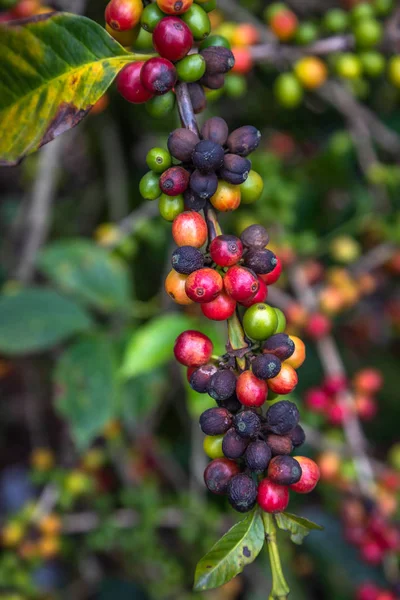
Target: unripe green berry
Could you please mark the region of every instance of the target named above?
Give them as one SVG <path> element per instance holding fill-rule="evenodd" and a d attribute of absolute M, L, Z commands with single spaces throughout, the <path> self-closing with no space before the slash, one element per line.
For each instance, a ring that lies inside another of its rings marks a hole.
<path fill-rule="evenodd" d="M 152 171 L 148 171 L 142 178 L 139 185 L 139 189 L 140 193 L 145 199 L 150 200 L 155 200 L 161 195 L 161 190 L 159 184 L 159 175 Z"/>
<path fill-rule="evenodd" d="M 250 170 L 248 177 L 246 181 L 240 185 L 241 197 L 241 204 L 251 204 L 257 201 L 260 197 L 263 191 L 264 187 L 264 182 L 261 176 L 254 170 Z"/>
<path fill-rule="evenodd" d="M 153 172 L 158 173 L 162 173 L 172 165 L 172 158 L 168 151 L 161 148 L 156 147 L 151 149 L 148 153 L 146 157 L 146 162 L 148 166 Z"/>
<path fill-rule="evenodd" d="M 361 2 L 353 7 L 350 14 L 353 22 L 357 22 L 365 19 L 369 19 L 374 17 L 374 9 L 372 5 L 368 2 Z"/>
<path fill-rule="evenodd" d="M 394 0 L 375 0 L 373 3 L 374 8 L 377 15 L 381 16 L 385 16 L 389 14 L 393 10 L 394 6 Z"/>
<path fill-rule="evenodd" d="M 141 16 L 141 24 L 142 28 L 148 32 L 152 33 L 158 23 L 165 15 L 159 8 L 156 3 L 151 3 L 145 7 Z"/>
<path fill-rule="evenodd" d="M 275 311 L 277 316 L 278 322 L 277 327 L 275 332 L 276 334 L 280 333 L 284 333 L 286 326 L 286 318 L 283 312 L 278 308 L 274 308 Z"/>
<path fill-rule="evenodd" d="M 336 71 L 338 75 L 346 79 L 355 79 L 361 76 L 362 71 L 362 67 L 360 59 L 355 54 L 349 53 L 344 53 L 337 57 L 336 64 Z"/>
<path fill-rule="evenodd" d="M 246 93 L 247 89 L 247 79 L 242 75 L 233 73 L 231 74 L 227 74 L 225 78 L 225 82 L 224 89 L 228 97 L 235 98 L 240 98 Z"/>
<path fill-rule="evenodd" d="M 188 11 L 181 15 L 182 20 L 187 24 L 192 33 L 195 40 L 197 41 L 201 41 L 209 35 L 211 30 L 211 24 L 208 15 L 204 9 L 200 6 L 194 3 Z"/>
<path fill-rule="evenodd" d="M 384 72 L 385 68 L 385 57 L 380 53 L 373 50 L 363 52 L 359 55 L 365 75 L 369 77 L 378 77 Z"/>
<path fill-rule="evenodd" d="M 146 51 L 154 49 L 153 48 L 153 38 L 151 33 L 142 28 L 141 27 L 134 46 L 136 50 L 142 50 Z"/>
<path fill-rule="evenodd" d="M 217 0 L 210 0 L 207 2 L 201 3 L 201 8 L 207 13 L 208 13 L 216 9 L 217 7 Z"/>
<path fill-rule="evenodd" d="M 388 76 L 389 80 L 395 87 L 400 88 L 400 55 L 392 57 L 389 61 L 388 66 Z"/>
<path fill-rule="evenodd" d="M 312 43 L 318 39 L 319 32 L 317 25 L 310 21 L 300 22 L 295 34 L 295 42 L 300 45 L 307 45 Z"/>
<path fill-rule="evenodd" d="M 225 455 L 222 450 L 222 446 L 224 434 L 221 435 L 213 436 L 208 435 L 204 437 L 203 447 L 205 454 L 212 459 L 221 458 Z"/>
<path fill-rule="evenodd" d="M 382 27 L 380 23 L 375 19 L 363 19 L 359 21 L 356 25 L 354 29 L 354 34 L 357 46 L 361 48 L 370 48 L 378 44 L 382 37 Z"/>
<path fill-rule="evenodd" d="M 145 103 L 145 107 L 148 114 L 154 118 L 163 118 L 171 112 L 174 108 L 176 99 L 173 91 L 170 91 L 165 94 L 160 96 L 155 96 Z"/>
<path fill-rule="evenodd" d="M 326 12 L 323 21 L 323 26 L 325 30 L 329 33 L 334 34 L 338 34 L 344 32 L 348 28 L 349 24 L 349 17 L 348 12 L 342 9 L 338 8 L 334 8 Z"/>
<path fill-rule="evenodd" d="M 246 335 L 250 338 L 256 340 L 265 340 L 276 332 L 278 325 L 278 317 L 274 308 L 264 303 L 258 303 L 246 310 L 243 319 L 243 324 Z"/>
<path fill-rule="evenodd" d="M 279 103 L 284 107 L 289 109 L 297 107 L 301 102 L 303 98 L 303 88 L 293 73 L 282 73 L 276 78 L 274 86 L 274 94 Z"/>
<path fill-rule="evenodd" d="M 159 207 L 160 215 L 166 220 L 172 222 L 178 215 L 184 211 L 184 199 L 183 195 L 173 196 L 169 196 L 165 194 L 161 194 L 159 201 Z"/>
<path fill-rule="evenodd" d="M 194 54 L 187 56 L 181 60 L 175 65 L 179 79 L 183 81 L 188 83 L 192 83 L 197 81 L 204 75 L 206 68 L 206 63 L 203 57 L 199 54 Z"/>
<path fill-rule="evenodd" d="M 200 51 L 208 47 L 213 46 L 222 46 L 228 49 L 231 49 L 231 45 L 227 38 L 221 35 L 211 35 L 201 42 L 199 49 Z"/>

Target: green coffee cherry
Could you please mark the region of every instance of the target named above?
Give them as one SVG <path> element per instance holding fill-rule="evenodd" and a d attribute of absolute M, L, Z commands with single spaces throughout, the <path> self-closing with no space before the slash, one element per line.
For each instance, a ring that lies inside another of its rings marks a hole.
<path fill-rule="evenodd" d="M 137 38 L 134 47 L 138 50 L 152 50 L 153 48 L 152 38 L 152 34 L 141 27 Z"/>
<path fill-rule="evenodd" d="M 217 90 L 215 90 L 205 89 L 206 98 L 208 102 L 214 102 L 218 100 L 224 93 L 224 87 L 221 88 Z"/>
<path fill-rule="evenodd" d="M 198 81 L 204 74 L 206 69 L 206 63 L 204 58 L 199 54 L 193 54 L 188 56 L 187 56 L 181 60 L 175 65 L 179 79 L 185 82 L 190 83 Z"/>
<path fill-rule="evenodd" d="M 289 109 L 297 107 L 301 102 L 303 98 L 303 89 L 297 78 L 291 73 L 282 73 L 275 79 L 274 91 L 275 97 L 282 106 Z"/>
<path fill-rule="evenodd" d="M 199 50 L 202 50 L 208 47 L 213 46 L 224 47 L 228 49 L 231 49 L 231 45 L 227 38 L 221 35 L 219 35 L 213 34 L 215 35 L 211 35 L 204 40 L 202 42 L 200 45 Z"/>
<path fill-rule="evenodd" d="M 161 190 L 159 184 L 159 175 L 152 171 L 148 171 L 142 178 L 139 185 L 139 190 L 142 197 L 148 200 L 155 200 L 161 195 Z"/>
<path fill-rule="evenodd" d="M 161 148 L 156 147 L 151 149 L 148 153 L 146 157 L 146 162 L 148 166 L 153 172 L 158 173 L 162 173 L 172 165 L 172 158 L 168 151 Z"/>
<path fill-rule="evenodd" d="M 165 94 L 160 96 L 155 96 L 145 103 L 145 107 L 146 111 L 154 118 L 162 118 L 169 114 L 174 108 L 176 99 L 175 95 L 171 90 Z"/>
<path fill-rule="evenodd" d="M 362 70 L 362 65 L 359 57 L 354 54 L 350 53 L 343 53 L 337 57 L 336 64 L 336 71 L 339 76 L 348 79 L 356 79 L 361 76 Z"/>
<path fill-rule="evenodd" d="M 363 71 L 367 77 L 378 77 L 384 72 L 386 63 L 385 58 L 382 54 L 376 51 L 372 50 L 360 53 L 359 57 L 362 65 Z"/>
<path fill-rule="evenodd" d="M 300 45 L 307 45 L 312 43 L 318 39 L 319 32 L 317 25 L 310 21 L 300 22 L 295 34 L 295 42 Z"/>
<path fill-rule="evenodd" d="M 159 201 L 159 207 L 160 215 L 166 220 L 172 222 L 180 213 L 184 211 L 184 200 L 183 195 L 173 196 L 169 196 L 165 194 L 161 194 Z"/>
<path fill-rule="evenodd" d="M 395 87 L 400 88 L 400 55 L 392 57 L 389 61 L 388 66 L 388 76 L 389 80 Z"/>
<path fill-rule="evenodd" d="M 394 6 L 394 0 L 376 0 L 373 2 L 373 6 L 377 15 L 382 16 L 387 16 L 393 10 Z"/>
<path fill-rule="evenodd" d="M 209 17 L 205 10 L 199 5 L 193 4 L 188 11 L 181 15 L 182 20 L 187 24 L 191 31 L 195 40 L 200 41 L 204 40 L 210 33 L 211 29 L 211 25 Z"/>
<path fill-rule="evenodd" d="M 224 88 L 226 93 L 228 97 L 235 98 L 239 98 L 243 96 L 247 90 L 247 81 L 245 77 L 236 73 L 226 74 Z"/>
<path fill-rule="evenodd" d="M 265 9 L 263 14 L 265 22 L 269 23 L 272 18 L 278 13 L 282 11 L 287 9 L 287 5 L 285 3 L 281 2 L 275 2 L 270 5 Z"/>
<path fill-rule="evenodd" d="M 375 19 L 363 19 L 358 22 L 354 28 L 354 34 L 357 46 L 361 48 L 370 48 L 378 44 L 382 37 L 382 27 L 380 23 Z"/>
<path fill-rule="evenodd" d="M 350 19 L 349 18 L 349 13 L 339 8 L 335 8 L 328 11 L 325 15 L 323 21 L 323 26 L 325 30 L 329 33 L 334 34 L 338 34 L 344 32 L 348 28 Z"/>
<path fill-rule="evenodd" d="M 156 3 L 151 3 L 145 7 L 141 16 L 141 24 L 142 28 L 148 32 L 152 33 L 159 22 L 165 15 L 159 8 Z"/>
<path fill-rule="evenodd" d="M 276 332 L 278 325 L 278 316 L 274 308 L 264 303 L 259 303 L 252 306 L 248 309 L 246 311 L 243 318 L 243 326 L 246 334 L 249 338 L 260 341 L 265 340 Z"/>
<path fill-rule="evenodd" d="M 208 13 L 216 9 L 217 7 L 217 0 L 209 0 L 208 2 L 202 3 L 201 4 L 202 9 L 207 13 Z"/>
<path fill-rule="evenodd" d="M 364 19 L 369 19 L 374 17 L 374 8 L 370 3 L 366 2 L 362 2 L 354 6 L 350 12 L 353 23 L 360 21 Z"/>
<path fill-rule="evenodd" d="M 248 177 L 246 181 L 240 185 L 241 197 L 241 204 L 251 204 L 257 201 L 260 197 L 263 191 L 264 187 L 264 182 L 261 176 L 254 170 L 250 170 Z"/>
<path fill-rule="evenodd" d="M 284 332 L 286 328 L 286 318 L 283 312 L 278 308 L 274 308 L 278 321 L 277 327 L 275 333 L 284 333 Z"/>
<path fill-rule="evenodd" d="M 222 444 L 224 435 L 211 436 L 207 435 L 204 439 L 203 444 L 203 448 L 205 453 L 208 457 L 212 459 L 221 458 L 224 456 L 222 449 Z"/>

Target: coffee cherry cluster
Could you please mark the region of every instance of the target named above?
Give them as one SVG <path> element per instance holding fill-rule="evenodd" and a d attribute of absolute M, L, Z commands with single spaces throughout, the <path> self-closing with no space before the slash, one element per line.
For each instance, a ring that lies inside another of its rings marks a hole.
<path fill-rule="evenodd" d="M 314 387 L 308 390 L 305 395 L 305 406 L 311 411 L 325 417 L 330 424 L 336 426 L 342 425 L 344 421 L 349 415 L 350 407 L 341 401 L 341 395 L 346 389 L 354 396 L 354 409 L 359 418 L 364 421 L 368 421 L 374 418 L 377 412 L 377 405 L 375 396 L 381 388 L 383 383 L 382 376 L 376 369 L 366 368 L 356 373 L 350 386 L 346 378 L 341 376 L 335 376 L 327 377 L 320 387 Z"/>
<path fill-rule="evenodd" d="M 215 209 L 223 212 L 235 210 L 241 202 L 252 203 L 259 198 L 263 190 L 263 181 L 257 172 L 251 169 L 251 161 L 246 157 L 258 147 L 261 135 L 257 129 L 251 126 L 244 126 L 229 134 L 227 123 L 221 117 L 212 117 L 205 122 L 199 135 L 189 129 L 179 128 L 171 133 L 168 140 L 168 151 L 161 148 L 154 148 L 148 153 L 147 163 L 151 170 L 145 174 L 140 183 L 140 191 L 143 197 L 149 200 L 159 199 L 160 214 L 168 221 L 174 221 L 173 230 L 174 239 L 178 246 L 183 247 L 174 260 L 178 265 L 180 255 L 186 263 L 189 259 L 188 251 L 193 255 L 193 248 L 187 251 L 186 246 L 202 247 L 206 240 L 207 228 L 204 219 L 199 215 L 194 215 L 192 211 L 197 213 L 205 208 L 208 200 Z M 204 256 L 202 266 L 206 263 L 214 263 L 219 267 L 231 266 L 242 260 L 243 246 L 239 239 L 233 236 L 223 237 L 210 246 L 211 256 Z M 184 271 L 177 269 L 182 274 L 188 275 L 200 267 L 199 258 L 192 264 L 185 264 Z M 270 272 L 277 265 L 270 263 L 258 268 L 264 273 Z M 272 260 L 278 260 L 268 251 L 262 251 Z M 220 254 L 231 254 L 230 258 L 221 259 Z M 251 261 L 251 251 L 243 261 Z M 208 302 L 203 296 L 202 302 Z"/>

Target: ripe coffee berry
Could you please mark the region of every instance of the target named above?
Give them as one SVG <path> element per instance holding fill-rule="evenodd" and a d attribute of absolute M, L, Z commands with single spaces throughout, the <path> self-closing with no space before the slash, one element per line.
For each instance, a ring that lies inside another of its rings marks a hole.
<path fill-rule="evenodd" d="M 240 187 L 228 183 L 224 181 L 220 180 L 216 191 L 213 195 L 210 200 L 214 208 L 222 212 L 227 212 L 232 211 L 237 209 L 240 204 L 241 197 L 240 192 Z"/>
<path fill-rule="evenodd" d="M 194 211 L 185 211 L 176 217 L 172 226 L 172 235 L 175 242 L 178 246 L 182 246 L 187 245 L 199 248 L 207 241 L 207 226 L 203 217 Z"/>
<path fill-rule="evenodd" d="M 260 225 L 255 224 L 246 228 L 242 233 L 240 237 L 242 242 L 245 247 L 255 249 L 263 249 L 268 244 L 269 240 L 269 236 L 265 228 Z"/>
<path fill-rule="evenodd" d="M 117 88 L 120 94 L 129 102 L 136 104 L 140 104 L 146 102 L 154 95 L 146 89 L 141 82 L 140 75 L 144 62 L 138 61 L 127 65 L 118 75 L 116 80 L 117 84 Z"/>
<path fill-rule="evenodd" d="M 272 354 L 263 354 L 258 356 L 253 360 L 252 365 L 252 370 L 255 376 L 259 379 L 263 380 L 272 378 L 279 374 L 282 365 L 279 358 Z"/>
<path fill-rule="evenodd" d="M 190 181 L 190 188 L 193 193 L 200 198 L 204 200 L 208 200 L 214 195 L 218 188 L 218 179 L 215 173 L 203 173 L 197 169 L 191 174 Z"/>
<path fill-rule="evenodd" d="M 283 333 L 279 333 L 271 336 L 264 342 L 262 347 L 264 352 L 269 354 L 273 354 L 278 357 L 282 361 L 287 359 L 292 356 L 295 350 L 295 343 L 288 335 Z"/>
<path fill-rule="evenodd" d="M 266 425 L 269 431 L 278 435 L 284 435 L 290 432 L 298 424 L 300 416 L 296 405 L 292 402 L 285 400 L 283 400 L 271 406 L 268 410 L 266 416 Z"/>
<path fill-rule="evenodd" d="M 205 470 L 204 475 L 204 480 L 208 490 L 216 494 L 221 495 L 226 493 L 229 482 L 231 478 L 239 473 L 240 469 L 236 462 L 234 462 L 225 458 L 220 458 L 212 461 Z"/>
<path fill-rule="evenodd" d="M 268 386 L 271 391 L 277 394 L 282 395 L 288 394 L 292 392 L 295 388 L 298 382 L 298 376 L 295 370 L 289 365 L 284 362 L 280 371 L 278 375 L 273 378 L 268 380 Z"/>
<path fill-rule="evenodd" d="M 268 289 L 266 285 L 263 280 L 259 277 L 257 277 L 259 284 L 259 288 L 255 295 L 251 298 L 247 300 L 241 302 L 241 304 L 247 308 L 249 308 L 255 304 L 262 303 L 266 301 L 268 296 Z"/>
<path fill-rule="evenodd" d="M 234 416 L 233 421 L 233 425 L 236 431 L 241 437 L 246 438 L 253 438 L 257 437 L 261 427 L 261 421 L 258 415 L 254 411 L 250 410 L 244 410 Z"/>
<path fill-rule="evenodd" d="M 184 305 L 189 305 L 194 302 L 187 296 L 186 292 L 185 287 L 187 276 L 179 273 L 173 269 L 168 275 L 165 282 L 165 289 L 167 293 L 177 304 Z"/>
<path fill-rule="evenodd" d="M 230 267 L 225 275 L 224 284 L 225 289 L 230 296 L 239 302 L 246 301 L 255 295 L 259 288 L 259 283 L 255 274 L 247 268 L 235 265 Z"/>
<path fill-rule="evenodd" d="M 202 253 L 198 249 L 191 246 L 181 246 L 174 251 L 171 258 L 171 263 L 173 268 L 179 273 L 188 275 L 194 271 L 201 269 L 204 265 L 204 257 Z"/>
<path fill-rule="evenodd" d="M 243 473 L 233 476 L 229 483 L 227 489 L 228 500 L 235 510 L 242 513 L 247 512 L 255 506 L 257 498 L 257 485 L 251 477 Z"/>
<path fill-rule="evenodd" d="M 227 182 L 234 185 L 239 185 L 243 183 L 247 179 L 249 172 L 251 168 L 251 162 L 247 159 L 234 154 L 226 154 L 223 160 L 223 164 L 221 169 L 219 173 L 221 178 Z"/>
<path fill-rule="evenodd" d="M 120 31 L 127 31 L 133 29 L 139 22 L 143 9 L 142 0 L 111 0 L 108 4 L 105 11 L 105 18 L 106 22 L 113 30 Z"/>
<path fill-rule="evenodd" d="M 261 303 L 254 305 L 247 309 L 243 318 L 243 325 L 246 335 L 252 339 L 257 340 L 264 340 L 275 333 L 278 323 L 277 315 L 274 308 L 264 303 Z"/>
<path fill-rule="evenodd" d="M 269 513 L 277 513 L 282 512 L 287 508 L 289 501 L 289 492 L 288 487 L 277 484 L 266 478 L 259 483 L 258 489 L 257 502 L 262 510 Z"/>
<path fill-rule="evenodd" d="M 281 456 L 276 456 L 270 461 L 267 474 L 269 479 L 275 483 L 282 485 L 288 485 L 296 483 L 300 480 L 302 472 L 300 465 L 293 457 L 286 455 Z"/>
<path fill-rule="evenodd" d="M 228 49 L 222 46 L 210 46 L 199 51 L 201 55 L 205 60 L 207 74 L 212 75 L 222 74 L 226 73 L 233 68 L 235 61 L 234 56 L 230 49 Z"/>
<path fill-rule="evenodd" d="M 173 88 L 177 79 L 177 72 L 171 61 L 161 57 L 156 57 L 147 61 L 142 68 L 140 78 L 141 78 L 141 82 L 146 89 L 153 94 L 158 95 L 164 94 Z"/>
<path fill-rule="evenodd" d="M 161 11 L 167 14 L 174 15 L 178 15 L 182 14 L 188 10 L 193 4 L 193 0 L 156 0 L 158 6 Z"/>
<path fill-rule="evenodd" d="M 207 303 L 201 304 L 201 309 L 204 316 L 211 320 L 219 321 L 223 321 L 229 319 L 234 313 L 237 305 L 236 301 L 223 291 L 212 301 Z"/>
<path fill-rule="evenodd" d="M 252 472 L 257 473 L 261 473 L 266 470 L 271 459 L 271 450 L 265 442 L 261 440 L 257 440 L 250 443 L 247 448 L 244 456 L 246 465 Z"/>
<path fill-rule="evenodd" d="M 213 345 L 210 339 L 205 335 L 198 331 L 192 330 L 188 330 L 181 333 L 176 340 L 174 348 L 174 354 L 176 359 L 182 364 L 186 366 L 200 366 L 207 363 L 210 359 L 213 351 Z"/>
<path fill-rule="evenodd" d="M 276 257 L 277 263 L 272 271 L 267 274 L 264 274 L 261 276 L 264 281 L 267 285 L 271 285 L 277 281 L 278 281 L 282 271 L 282 265 L 280 260 L 279 257 Z"/>
<path fill-rule="evenodd" d="M 195 147 L 192 156 L 193 165 L 202 172 L 206 173 L 218 170 L 222 165 L 224 161 L 224 151 L 221 145 L 218 144 L 209 140 L 201 140 Z"/>
<path fill-rule="evenodd" d="M 212 260 L 218 265 L 222 267 L 228 267 L 234 265 L 241 259 L 243 251 L 243 247 L 240 239 L 233 235 L 219 235 L 212 240 L 209 249 Z"/>
<path fill-rule="evenodd" d="M 289 365 L 295 369 L 298 369 L 303 363 L 305 359 L 306 355 L 306 348 L 304 342 L 299 338 L 295 336 L 290 336 L 291 341 L 293 342 L 295 347 L 294 351 L 291 356 L 287 359 L 285 361 L 286 364 Z"/>
<path fill-rule="evenodd" d="M 251 249 L 245 254 L 244 261 L 245 266 L 251 269 L 258 274 L 266 274 L 270 272 L 276 267 L 277 259 L 274 253 L 267 249 Z"/>
<path fill-rule="evenodd" d="M 222 88 L 224 86 L 225 82 L 225 78 L 223 74 L 212 75 L 208 75 L 206 72 L 200 80 L 200 84 L 206 87 L 211 90 L 218 90 Z"/>
<path fill-rule="evenodd" d="M 271 451 L 272 456 L 285 455 L 289 455 L 293 450 L 293 444 L 290 435 L 291 431 L 287 436 L 285 436 L 274 434 L 268 434 L 265 439 L 267 444 Z"/>
<path fill-rule="evenodd" d="M 187 189 L 189 182 L 189 178 L 190 176 L 187 170 L 182 167 L 172 167 L 168 169 L 161 175 L 160 180 L 160 187 L 163 193 L 167 194 L 169 196 L 176 196 L 182 194 Z"/>
<path fill-rule="evenodd" d="M 204 111 L 207 105 L 207 101 L 205 93 L 203 87 L 197 82 L 188 84 L 188 89 L 193 109 L 194 113 L 196 114 L 200 113 Z"/>
<path fill-rule="evenodd" d="M 192 210 L 198 212 L 204 209 L 206 204 L 207 200 L 206 198 L 201 198 L 194 193 L 189 187 L 184 194 L 184 204 L 186 212 Z"/>
<path fill-rule="evenodd" d="M 227 140 L 229 133 L 228 125 L 225 120 L 218 116 L 209 118 L 203 125 L 201 131 L 202 138 L 213 142 L 222 146 L 224 146 Z"/>
<path fill-rule="evenodd" d="M 207 391 L 210 396 L 215 399 L 218 403 L 222 401 L 226 400 L 232 396 L 235 392 L 236 386 L 236 375 L 232 371 L 228 370 L 219 370 L 211 377 L 207 387 Z"/>
<path fill-rule="evenodd" d="M 231 153 L 244 157 L 254 151 L 259 145 L 261 138 L 261 133 L 254 126 L 244 126 L 233 131 L 229 136 L 227 142 L 227 147 Z"/>
<path fill-rule="evenodd" d="M 296 492 L 301 494 L 305 494 L 311 492 L 316 486 L 318 482 L 320 477 L 320 473 L 318 465 L 312 460 L 306 457 L 301 456 L 297 456 L 296 459 L 300 465 L 302 472 L 300 480 L 289 487 Z"/>
<path fill-rule="evenodd" d="M 217 367 L 212 364 L 207 364 L 194 369 L 189 378 L 189 382 L 192 389 L 199 393 L 206 393 L 208 383 L 212 375 L 217 371 Z"/>
<path fill-rule="evenodd" d="M 247 447 L 249 440 L 241 437 L 237 433 L 234 428 L 230 428 L 227 432 L 224 437 L 222 445 L 222 449 L 225 457 L 235 460 L 243 456 Z"/>
<path fill-rule="evenodd" d="M 239 400 L 244 406 L 253 407 L 259 407 L 263 405 L 267 398 L 268 391 L 268 387 L 265 381 L 258 380 L 251 371 L 243 371 L 238 378 L 236 388 L 236 393 Z"/>
<path fill-rule="evenodd" d="M 301 425 L 297 425 L 288 435 L 290 438 L 292 442 L 294 448 L 300 447 L 305 441 L 306 439 L 306 435 Z"/>
<path fill-rule="evenodd" d="M 223 281 L 221 275 L 216 271 L 210 268 L 203 268 L 191 273 L 188 277 L 186 281 L 185 287 L 187 295 L 195 302 L 202 303 L 206 303 L 214 300 L 223 289 Z"/>
<path fill-rule="evenodd" d="M 193 132 L 185 128 L 177 128 L 169 136 L 167 144 L 170 154 L 175 158 L 183 162 L 190 162 L 194 148 L 198 144 L 199 140 L 198 136 Z"/>
<path fill-rule="evenodd" d="M 232 417 L 228 410 L 224 408 L 211 408 L 207 410 L 201 415 L 200 420 L 200 426 L 203 432 L 207 435 L 217 435 L 222 434 L 228 431 L 232 424 Z"/>
<path fill-rule="evenodd" d="M 217 402 L 218 405 L 228 409 L 227 410 L 233 414 L 237 413 L 238 411 L 242 409 L 242 405 L 238 399 L 236 393 L 229 398 L 223 401 Z"/>
<path fill-rule="evenodd" d="M 165 17 L 159 21 L 154 30 L 153 35 L 153 45 L 158 54 L 172 62 L 176 62 L 182 59 L 191 50 L 193 43 L 193 34 L 187 25 L 179 17 Z"/>

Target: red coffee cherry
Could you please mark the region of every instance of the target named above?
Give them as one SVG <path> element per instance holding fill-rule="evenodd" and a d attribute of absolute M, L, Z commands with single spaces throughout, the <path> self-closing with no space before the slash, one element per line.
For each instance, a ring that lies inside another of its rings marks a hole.
<path fill-rule="evenodd" d="M 296 386 L 298 382 L 298 376 L 295 370 L 289 365 L 284 362 L 278 375 L 268 380 L 268 386 L 271 391 L 277 394 L 281 395 L 288 394 L 292 392 Z"/>
<path fill-rule="evenodd" d="M 357 372 L 354 377 L 353 382 L 355 388 L 358 392 L 368 394 L 375 394 L 382 388 L 383 382 L 383 377 L 380 371 L 376 369 L 372 368 L 366 368 Z"/>
<path fill-rule="evenodd" d="M 145 62 L 140 75 L 143 86 L 150 92 L 155 95 L 163 95 L 173 88 L 177 79 L 177 74 L 174 65 L 167 59 L 160 57 L 155 57 Z"/>
<path fill-rule="evenodd" d="M 232 266 L 238 262 L 241 258 L 243 253 L 243 245 L 239 238 L 233 235 L 220 235 L 212 240 L 209 249 L 212 260 L 218 265 L 222 267 L 227 267 Z"/>
<path fill-rule="evenodd" d="M 323 389 L 325 393 L 329 396 L 333 396 L 347 389 L 348 383 L 346 376 L 341 374 L 335 374 L 326 377 L 323 382 Z"/>
<path fill-rule="evenodd" d="M 239 400 L 243 405 L 250 407 L 259 407 L 263 405 L 267 398 L 268 392 L 268 387 L 266 382 L 258 379 L 251 371 L 247 370 L 240 374 L 237 380 L 236 393 Z"/>
<path fill-rule="evenodd" d="M 288 487 L 277 484 L 266 478 L 259 482 L 257 502 L 262 510 L 268 513 L 277 513 L 285 511 L 289 502 L 289 492 Z"/>
<path fill-rule="evenodd" d="M 328 317 L 324 315 L 319 313 L 315 313 L 309 317 L 305 330 L 307 334 L 310 338 L 314 340 L 318 340 L 330 333 L 332 327 L 332 323 Z"/>
<path fill-rule="evenodd" d="M 296 31 L 298 25 L 298 21 L 296 15 L 289 9 L 282 9 L 274 14 L 270 20 L 269 25 L 272 30 L 278 38 L 282 41 L 287 41 L 291 39 L 294 35 Z"/>
<path fill-rule="evenodd" d="M 142 61 L 138 61 L 127 65 L 118 75 L 116 82 L 119 93 L 129 102 L 136 104 L 140 104 L 145 102 L 152 98 L 153 94 L 146 89 L 141 82 L 140 75 L 144 62 Z"/>
<path fill-rule="evenodd" d="M 357 590 L 356 600 L 377 600 L 380 590 L 375 584 L 371 583 L 366 583 L 360 585 Z"/>
<path fill-rule="evenodd" d="M 276 264 L 273 270 L 269 273 L 265 274 L 261 274 L 260 276 L 266 284 L 267 285 L 271 285 L 277 281 L 278 281 L 282 271 L 282 264 L 278 256 L 276 256 L 277 263 Z"/>
<path fill-rule="evenodd" d="M 268 294 L 268 289 L 266 285 L 259 275 L 257 278 L 259 283 L 259 289 L 252 299 L 251 298 L 240 303 L 247 308 L 259 303 L 263 303 L 267 300 Z"/>
<path fill-rule="evenodd" d="M 259 282 L 256 275 L 250 270 L 244 267 L 235 265 L 229 268 L 224 279 L 224 287 L 228 294 L 238 302 L 243 302 L 253 297 L 259 291 Z"/>
<path fill-rule="evenodd" d="M 223 288 L 223 281 L 221 275 L 216 271 L 210 268 L 202 268 L 190 274 L 187 279 L 185 287 L 187 295 L 195 302 L 200 303 L 206 303 L 210 302 L 216 298 Z"/>
<path fill-rule="evenodd" d="M 207 363 L 210 359 L 213 351 L 213 343 L 207 336 L 198 331 L 192 330 L 188 330 L 181 333 L 175 341 L 174 352 L 175 358 L 182 364 L 186 366 L 200 366 Z"/>
<path fill-rule="evenodd" d="M 204 245 L 207 239 L 207 226 L 203 217 L 199 214 L 193 211 L 185 211 L 175 218 L 172 225 L 172 235 L 175 242 L 178 246 L 182 246 L 186 245 L 198 248 Z"/>
<path fill-rule="evenodd" d="M 316 387 L 314 388 L 310 388 L 306 393 L 304 398 L 306 407 L 313 412 L 324 413 L 326 412 L 329 406 L 329 398 L 323 389 Z"/>
<path fill-rule="evenodd" d="M 179 15 L 184 13 L 193 5 L 193 0 L 156 0 L 158 6 L 164 13 L 172 15 Z"/>
<path fill-rule="evenodd" d="M 142 0 L 111 0 L 107 5 L 105 12 L 105 19 L 107 24 L 115 31 L 127 31 L 132 29 L 139 23 L 141 15 L 143 11 L 143 5 Z"/>
<path fill-rule="evenodd" d="M 219 321 L 223 321 L 228 319 L 234 314 L 236 307 L 236 302 L 233 298 L 223 291 L 212 301 L 201 305 L 201 310 L 205 317 L 211 320 Z"/>
<path fill-rule="evenodd" d="M 320 473 L 318 465 L 314 461 L 307 457 L 301 456 L 296 456 L 296 459 L 300 465 L 302 472 L 301 479 L 296 483 L 289 486 L 294 491 L 301 494 L 305 494 L 311 492 L 316 486 L 320 478 Z"/>
<path fill-rule="evenodd" d="M 364 561 L 371 565 L 379 565 L 382 561 L 384 557 L 385 552 L 380 545 L 377 540 L 372 537 L 366 537 L 362 542 L 361 546 L 360 551 L 361 556 Z"/>
<path fill-rule="evenodd" d="M 240 469 L 236 462 L 233 461 L 226 458 L 218 458 L 209 463 L 204 473 L 204 480 L 207 487 L 211 492 L 219 495 L 223 495 L 226 493 L 229 482 L 233 476 L 237 475 L 240 471 Z"/>
<path fill-rule="evenodd" d="M 156 51 L 163 57 L 173 62 L 181 60 L 191 50 L 193 43 L 193 35 L 187 25 L 179 17 L 165 17 L 157 25 L 153 33 L 153 44 Z"/>
<path fill-rule="evenodd" d="M 159 183 L 161 191 L 169 196 L 177 196 L 184 193 L 188 186 L 190 176 L 187 170 L 182 167 L 176 166 L 178 167 L 171 167 L 162 173 L 160 177 Z"/>
<path fill-rule="evenodd" d="M 185 287 L 187 276 L 179 273 L 173 269 L 172 269 L 166 278 L 165 283 L 165 289 L 167 293 L 177 304 L 184 305 L 188 305 L 194 302 L 186 295 Z"/>

